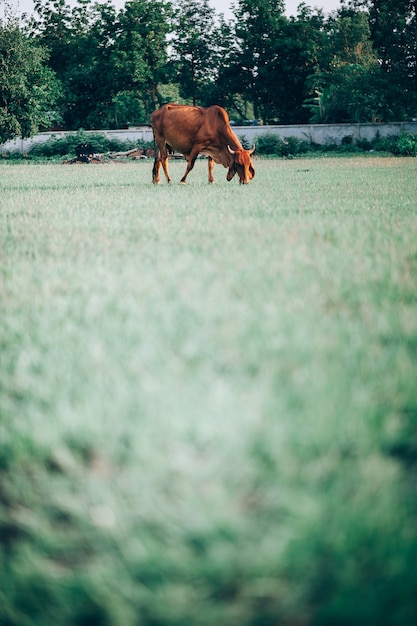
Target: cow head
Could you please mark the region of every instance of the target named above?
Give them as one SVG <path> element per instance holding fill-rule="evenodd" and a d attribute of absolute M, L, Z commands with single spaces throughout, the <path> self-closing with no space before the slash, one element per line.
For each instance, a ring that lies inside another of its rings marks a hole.
<path fill-rule="evenodd" d="M 255 177 L 255 172 L 251 158 L 251 156 L 255 149 L 254 145 L 249 151 L 242 148 L 234 150 L 227 144 L 228 151 L 233 156 L 233 160 L 229 168 L 227 175 L 227 180 L 230 181 L 237 172 L 239 177 L 240 184 L 248 184 L 251 179 Z"/>

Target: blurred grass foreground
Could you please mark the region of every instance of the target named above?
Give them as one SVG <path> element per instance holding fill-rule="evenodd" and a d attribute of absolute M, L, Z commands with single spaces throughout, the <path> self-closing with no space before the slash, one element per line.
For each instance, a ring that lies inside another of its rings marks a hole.
<path fill-rule="evenodd" d="M 150 185 L 151 163 L 74 166 L 2 163 L 0 167 L 0 625 L 11 626 L 409 626 L 417 624 L 417 232 L 416 159 L 364 158 L 256 161 L 256 178 L 248 187 L 226 182 L 223 168 L 216 168 L 217 185 L 207 186 L 206 163 L 198 163 L 186 186 Z M 181 179 L 184 162 L 171 164 L 174 181 Z"/>

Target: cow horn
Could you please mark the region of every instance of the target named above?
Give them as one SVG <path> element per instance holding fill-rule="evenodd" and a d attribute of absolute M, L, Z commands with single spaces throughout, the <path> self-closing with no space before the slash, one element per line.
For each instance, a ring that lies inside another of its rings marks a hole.
<path fill-rule="evenodd" d="M 249 155 L 253 154 L 253 151 L 254 153 L 256 147 L 255 144 L 252 144 L 252 148 L 249 151 Z"/>
<path fill-rule="evenodd" d="M 228 144 L 227 146 L 228 150 L 231 154 L 235 154 L 235 151 L 231 149 L 231 148 Z"/>

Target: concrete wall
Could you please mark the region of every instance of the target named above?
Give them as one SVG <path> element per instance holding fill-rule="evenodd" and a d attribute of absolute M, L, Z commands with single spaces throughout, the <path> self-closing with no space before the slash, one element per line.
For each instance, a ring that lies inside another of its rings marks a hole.
<path fill-rule="evenodd" d="M 292 137 L 314 142 L 318 144 L 340 144 L 344 137 L 352 137 L 354 143 L 360 139 L 372 140 L 379 131 L 381 137 L 400 135 L 402 129 L 417 135 L 417 122 L 399 122 L 390 124 L 333 124 L 281 126 L 277 125 L 265 126 L 233 126 L 234 132 L 240 137 L 245 137 L 249 143 L 256 143 L 256 138 L 260 135 L 271 133 L 276 134 L 283 138 Z M 16 139 L 3 144 L 0 148 L 0 154 L 14 152 L 27 153 L 36 144 L 45 142 L 52 138 L 61 139 L 72 132 L 57 131 L 41 133 L 29 139 Z M 141 142 L 149 142 L 153 140 L 153 136 L 151 128 L 147 126 L 127 129 L 96 131 L 104 134 L 109 138 L 116 138 L 122 141 Z"/>
<path fill-rule="evenodd" d="M 1 154 L 13 152 L 27 153 L 35 144 L 44 143 L 52 138 L 57 139 L 62 139 L 71 134 L 76 134 L 72 131 L 50 131 L 37 134 L 31 138 L 25 139 L 17 138 L 4 144 L 0 148 Z M 153 141 L 153 136 L 152 129 L 146 126 L 129 129 L 111 130 L 84 131 L 87 135 L 90 133 L 97 133 L 104 134 L 110 139 L 114 138 L 122 141 L 143 142 Z"/>
<path fill-rule="evenodd" d="M 238 136 L 244 135 L 250 143 L 256 142 L 256 138 L 260 135 L 269 133 L 276 134 L 283 138 L 294 137 L 319 144 L 341 144 L 344 137 L 352 137 L 353 142 L 363 139 L 371 140 L 375 138 L 378 132 L 381 137 L 392 136 L 397 136 L 404 130 L 417 135 L 417 122 L 399 122 L 390 124 L 330 124 L 282 126 L 258 126 L 242 127 L 234 126 L 233 129 Z"/>

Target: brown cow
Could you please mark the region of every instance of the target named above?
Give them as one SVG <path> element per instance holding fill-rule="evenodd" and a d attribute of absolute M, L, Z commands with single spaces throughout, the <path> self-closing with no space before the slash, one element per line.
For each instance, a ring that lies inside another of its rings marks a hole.
<path fill-rule="evenodd" d="M 168 150 L 172 149 L 183 154 L 187 161 L 187 169 L 180 183 L 185 184 L 187 176 L 194 166 L 197 155 L 203 154 L 208 156 L 208 183 L 214 183 L 213 171 L 215 162 L 221 164 L 228 169 L 227 180 L 230 181 L 237 171 L 241 184 L 247 184 L 254 177 L 255 172 L 250 155 L 254 152 L 254 147 L 250 150 L 245 150 L 230 126 L 228 114 L 222 107 L 215 105 L 208 108 L 180 105 L 171 103 L 152 113 L 151 119 L 154 136 L 158 149 L 155 158 L 153 169 L 153 183 L 160 183 L 160 170 L 161 164 L 168 182 L 172 183 L 168 169 Z"/>

